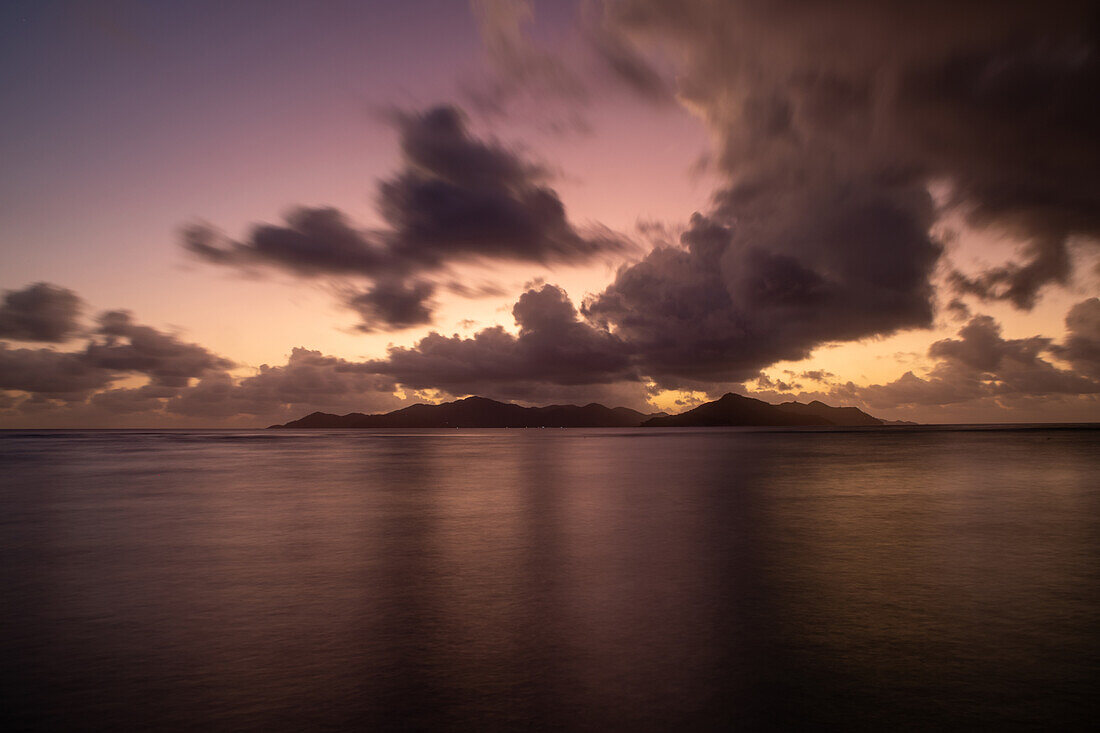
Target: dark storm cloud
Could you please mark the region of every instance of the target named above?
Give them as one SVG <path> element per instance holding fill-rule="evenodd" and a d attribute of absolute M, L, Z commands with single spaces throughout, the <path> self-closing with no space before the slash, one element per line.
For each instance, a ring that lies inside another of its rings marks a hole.
<path fill-rule="evenodd" d="M 1007 300 L 1019 309 L 1030 309 L 1035 305 L 1040 289 L 1049 283 L 1066 284 L 1071 276 L 1071 262 L 1068 244 L 1064 236 L 1036 239 L 1028 243 L 1023 249 L 1027 259 L 1024 263 L 1011 262 L 988 269 L 976 276 L 968 276 L 956 270 L 951 272 L 948 277 L 950 283 L 958 293 L 974 295 L 983 300 Z"/>
<path fill-rule="evenodd" d="M 353 229 L 340 211 L 330 208 L 302 208 L 287 213 L 285 226 L 256 225 L 244 242 L 229 241 L 205 224 L 186 227 L 183 232 L 183 246 L 194 254 L 213 263 L 247 268 L 262 265 L 277 267 L 301 276 L 314 276 L 322 274 L 346 274 L 373 275 L 393 268 L 394 264 L 380 245 L 371 241 L 370 234 Z"/>
<path fill-rule="evenodd" d="M 678 246 L 659 246 L 638 263 L 621 269 L 612 285 L 583 304 L 583 321 L 561 289 L 550 286 L 528 290 L 512 310 L 521 331 L 516 337 L 499 327 L 483 330 L 470 339 L 432 333 L 413 347 L 391 349 L 386 359 L 371 362 L 372 367 L 413 388 L 441 388 L 456 394 L 483 391 L 495 384 L 592 384 L 649 377 L 668 387 L 739 381 L 754 377 L 761 368 L 782 359 L 800 359 L 824 341 L 853 339 L 932 323 L 930 275 L 940 249 L 926 234 L 933 220 L 929 194 L 905 180 L 888 178 L 856 188 L 819 183 L 763 198 L 742 191 L 744 214 L 735 227 L 696 214 Z"/>
<path fill-rule="evenodd" d="M 978 226 L 996 227 L 1021 239 L 1021 259 L 975 275 L 956 274 L 953 282 L 961 291 L 1030 308 L 1045 285 L 1066 282 L 1072 273 L 1067 244 L 1076 235 L 1095 247 L 1100 231 L 1100 110 L 1095 91 L 1100 85 L 1097 5 L 1085 2 L 883 2 L 879 0 L 710 2 L 706 0 L 626 0 L 606 3 L 610 15 L 622 30 L 670 44 L 682 62 L 679 94 L 705 117 L 718 138 L 717 162 L 732 180 L 728 191 L 719 197 L 719 211 L 740 221 L 747 193 L 766 198 L 790 185 L 798 188 L 827 171 L 838 185 L 860 189 L 891 174 L 922 184 L 934 181 L 946 185 L 948 202 Z"/>
<path fill-rule="evenodd" d="M 222 419 L 253 415 L 287 420 L 313 410 L 390 410 L 399 406 L 394 379 L 366 371 L 362 365 L 301 348 L 295 349 L 284 366 L 261 366 L 257 374 L 237 380 L 226 371 L 235 364 L 199 345 L 136 322 L 127 311 L 102 312 L 81 351 L 61 352 L 50 349 L 13 349 L 0 342 L 0 409 L 43 415 L 52 412 L 93 424 L 108 423 L 120 415 Z M 138 387 L 111 387 L 114 383 L 126 377 L 146 377 L 148 382 Z"/>
<path fill-rule="evenodd" d="M 1000 327 L 992 317 L 982 315 L 973 317 L 958 333 L 961 339 L 945 339 L 933 343 L 928 350 L 929 356 L 953 362 L 978 371 L 991 373 L 997 371 L 1006 360 L 1032 365 L 1036 363 L 1038 355 L 1049 348 L 1051 340 L 1043 337 L 1035 337 L 1024 339 L 1006 340 L 1002 338 Z"/>
<path fill-rule="evenodd" d="M 1067 336 L 1064 342 L 1052 350 L 1057 356 L 1069 362 L 1077 371 L 1100 380 L 1100 299 L 1092 298 L 1075 305 L 1066 316 Z"/>
<path fill-rule="evenodd" d="M 959 338 L 940 340 L 931 345 L 928 354 L 937 361 L 925 379 L 910 372 L 889 384 L 860 387 L 849 384 L 845 391 L 874 407 L 894 407 L 900 405 L 946 405 L 985 398 L 1094 395 L 1100 393 L 1095 360 L 1100 351 L 1100 301 L 1093 299 L 1074 306 L 1066 318 L 1069 335 L 1064 344 L 1056 344 L 1047 338 L 1004 339 L 998 324 L 990 316 L 974 316 L 958 333 Z M 1071 361 L 1076 370 L 1061 369 L 1045 358 L 1046 353 Z"/>
<path fill-rule="evenodd" d="M 379 211 L 392 229 L 395 240 L 391 250 L 397 259 L 435 267 L 450 261 L 483 258 L 546 263 L 579 263 L 602 253 L 623 249 L 627 243 L 607 230 L 583 235 L 569 223 L 558 195 L 543 183 L 544 171 L 494 142 L 482 142 L 469 136 L 463 115 L 453 107 L 438 107 L 422 115 L 397 114 L 406 170 L 379 186 Z"/>
<path fill-rule="evenodd" d="M 604 56 L 647 61 L 634 52 L 633 39 L 663 43 L 681 63 L 680 94 L 709 123 L 717 138 L 715 165 L 727 178 L 708 217 L 696 216 L 679 246 L 659 246 L 639 262 L 621 269 L 612 285 L 585 302 L 582 312 L 596 330 L 613 334 L 635 373 L 669 387 L 747 380 L 774 361 L 804 358 L 822 344 L 890 334 L 899 330 L 933 325 L 932 281 L 943 247 L 930 234 L 940 214 L 928 191 L 932 182 L 945 186 L 947 205 L 965 214 L 973 224 L 1006 230 L 1022 241 L 1022 259 L 975 275 L 953 274 L 949 279 L 960 291 L 1029 308 L 1045 285 L 1070 280 L 1069 237 L 1082 236 L 1094 243 L 1100 228 L 1095 88 L 1097 65 L 1095 17 L 1078 4 L 973 3 L 792 2 L 624 0 L 605 4 Z M 579 362 L 573 380 L 590 379 Z M 1027 378 L 1047 379 L 1032 368 Z"/>
<path fill-rule="evenodd" d="M 682 247 L 660 246 L 636 264 L 622 268 L 610 287 L 584 304 L 584 314 L 631 345 L 638 370 L 664 386 L 679 386 L 688 381 L 743 381 L 774 361 L 802 359 L 823 342 L 848 340 L 932 324 L 931 289 L 928 280 L 941 248 L 926 235 L 933 214 L 927 194 L 916 188 L 887 181 L 880 186 L 792 189 L 763 199 L 746 197 L 738 223 L 728 226 L 697 214 L 682 238 Z"/>
<path fill-rule="evenodd" d="M 232 362 L 214 354 L 198 344 L 183 342 L 175 336 L 161 332 L 151 327 L 135 323 L 131 315 L 124 311 L 108 311 L 99 316 L 98 338 L 89 343 L 84 353 L 85 360 L 96 367 L 117 372 L 134 372 L 146 374 L 155 385 L 165 387 L 184 387 L 194 378 L 211 369 L 225 369 L 233 366 Z"/>
<path fill-rule="evenodd" d="M 0 391 L 0 408 L 45 417 L 52 415 L 63 424 L 74 421 L 94 425 L 113 424 L 133 417 L 142 422 L 228 423 L 283 422 L 319 409 L 343 414 L 349 411 L 388 411 L 401 406 L 402 401 L 394 395 L 395 383 L 389 378 L 365 372 L 360 365 L 301 348 L 294 349 L 286 364 L 277 366 L 262 365 L 256 375 L 239 379 L 220 369 L 209 369 L 188 386 L 166 386 L 153 382 L 137 387 L 104 388 L 124 374 L 88 366 L 84 353 L 61 354 L 47 350 L 10 352 L 0 344 L 0 388 L 31 392 L 28 398 Z M 10 368 L 13 361 L 19 371 Z"/>
<path fill-rule="evenodd" d="M 387 375 L 403 385 L 415 389 L 437 388 L 456 394 L 469 394 L 511 387 L 514 394 L 536 384 L 566 385 L 597 384 L 635 380 L 625 345 L 616 337 L 579 319 L 576 309 L 561 289 L 551 285 L 525 291 L 512 310 L 520 332 L 516 336 L 497 326 L 481 330 L 471 338 L 447 337 L 433 331 L 412 347 L 390 347 L 386 359 L 367 362 L 362 366 L 365 370 Z"/>
<path fill-rule="evenodd" d="M 73 291 L 40 281 L 21 290 L 5 291 L 0 308 L 0 337 L 21 341 L 64 342 L 79 329 L 79 318 L 82 306 L 81 300 Z"/>
<path fill-rule="evenodd" d="M 435 291 L 434 284 L 424 281 L 407 282 L 402 280 L 387 280 L 378 282 L 366 291 L 350 296 L 346 302 L 347 306 L 359 314 L 362 321 L 356 328 L 364 333 L 376 330 L 396 330 L 430 323 L 432 319 L 432 297 Z"/>
<path fill-rule="evenodd" d="M 109 311 L 101 314 L 83 350 L 62 352 L 51 349 L 12 349 L 0 343 L 0 389 L 29 393 L 31 400 L 59 400 L 65 402 L 83 402 L 93 393 L 128 375 L 145 375 L 150 383 L 140 388 L 113 390 L 98 394 L 95 399 L 100 406 L 115 406 L 121 411 L 135 411 L 138 404 L 152 405 L 157 400 L 170 397 L 188 386 L 191 380 L 209 371 L 229 368 L 234 364 L 197 344 L 182 341 L 178 337 L 135 322 L 129 312 Z M 55 289 L 76 298 L 71 291 Z"/>
<path fill-rule="evenodd" d="M 67 401 L 82 401 L 93 391 L 105 387 L 118 376 L 114 372 L 91 363 L 84 352 L 59 352 L 49 349 L 12 349 L 0 342 L 0 390 L 8 390 L 26 392 L 45 398 Z"/>
<path fill-rule="evenodd" d="M 165 387 L 153 384 L 149 384 L 138 388 L 121 388 L 104 390 L 95 394 L 91 397 L 90 404 L 109 413 L 115 414 L 138 413 L 157 410 L 163 407 L 164 400 L 175 397 L 179 392 L 178 388 Z"/>
<path fill-rule="evenodd" d="M 193 226 L 183 231 L 185 249 L 210 262 L 247 269 L 262 266 L 275 267 L 302 276 L 330 275 L 373 279 L 381 301 L 386 299 L 383 292 L 420 287 L 399 284 L 402 278 L 423 277 L 456 263 L 475 261 L 510 261 L 575 264 L 627 248 L 627 240 L 609 231 L 597 229 L 582 233 L 571 224 L 555 191 L 545 184 L 545 170 L 493 141 L 478 140 L 469 134 L 463 114 L 453 107 L 436 107 L 422 114 L 390 113 L 399 130 L 403 167 L 395 176 L 379 184 L 376 203 L 387 228 L 374 231 L 355 230 L 340 211 L 329 208 L 301 208 L 288 215 L 285 226 L 259 225 L 242 241 L 229 241 L 207 226 Z M 383 303 L 377 303 L 379 318 L 369 328 L 404 327 L 412 323 L 407 317 L 388 321 Z M 426 296 L 419 303 L 426 308 Z"/>
<path fill-rule="evenodd" d="M 294 348 L 285 365 L 277 366 L 262 365 L 258 374 L 235 381 L 228 373 L 217 371 L 209 372 L 195 384 L 167 403 L 168 412 L 192 417 L 223 418 L 244 414 L 272 417 L 299 417 L 304 413 L 317 410 L 327 410 L 336 412 L 389 410 L 398 406 L 398 399 L 392 394 L 396 387 L 392 379 L 365 372 L 358 364 L 303 348 Z"/>

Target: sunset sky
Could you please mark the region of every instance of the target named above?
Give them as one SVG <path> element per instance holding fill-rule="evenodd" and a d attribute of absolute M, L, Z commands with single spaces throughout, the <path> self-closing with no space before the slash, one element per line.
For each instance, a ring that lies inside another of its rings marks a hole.
<path fill-rule="evenodd" d="M 1094 421 L 1100 419 L 1100 22 L 1094 3 L 641 0 L 561 2 L 509 0 L 141 3 L 16 1 L 0 6 L 0 290 L 0 427 L 265 426 L 314 412 L 374 412 L 472 394 L 532 404 L 593 402 L 673 413 L 733 390 L 773 402 L 795 400 L 859 406 L 877 417 L 932 422 Z"/>

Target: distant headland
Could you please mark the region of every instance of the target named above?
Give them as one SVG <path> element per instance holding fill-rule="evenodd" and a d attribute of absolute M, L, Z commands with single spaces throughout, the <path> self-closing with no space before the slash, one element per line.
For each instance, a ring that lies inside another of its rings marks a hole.
<path fill-rule="evenodd" d="M 393 428 L 445 428 L 684 427 L 747 426 L 808 426 L 831 427 L 872 426 L 891 424 L 853 407 L 834 407 L 818 401 L 808 403 L 792 402 L 773 404 L 728 392 L 721 398 L 676 415 L 661 412 L 648 414 L 623 407 L 609 408 L 600 404 L 528 407 L 475 396 L 436 405 L 418 404 L 384 414 L 351 413 L 344 415 L 315 412 L 300 419 L 270 427 L 274 429 Z"/>

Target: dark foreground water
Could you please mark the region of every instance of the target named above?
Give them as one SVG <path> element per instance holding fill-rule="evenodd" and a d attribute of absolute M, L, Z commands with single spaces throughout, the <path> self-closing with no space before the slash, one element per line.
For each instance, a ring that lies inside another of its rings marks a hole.
<path fill-rule="evenodd" d="M 1100 713 L 1100 430 L 785 432 L 730 430 L 452 430 L 401 432 L 0 432 L 0 702 L 3 727 L 58 730 L 549 729 L 1086 729 Z"/>

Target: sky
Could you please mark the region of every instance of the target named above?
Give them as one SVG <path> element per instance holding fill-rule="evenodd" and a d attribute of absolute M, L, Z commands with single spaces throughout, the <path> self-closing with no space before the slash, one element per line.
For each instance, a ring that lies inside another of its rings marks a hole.
<path fill-rule="evenodd" d="M 1100 415 L 1100 15 L 1089 2 L 883 2 L 867 0 L 709 0 L 189 2 L 44 2 L 0 5 L 0 427 L 252 427 L 295 419 L 311 412 L 374 412 L 475 394 L 529 404 L 593 402 L 675 413 L 731 391 L 765 399 L 855 405 L 879 417 L 924 422 L 1096 421 Z"/>

